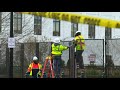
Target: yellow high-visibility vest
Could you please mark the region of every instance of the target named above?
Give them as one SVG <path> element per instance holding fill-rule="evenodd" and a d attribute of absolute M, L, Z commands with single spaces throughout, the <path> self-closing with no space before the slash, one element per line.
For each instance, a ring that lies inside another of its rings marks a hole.
<path fill-rule="evenodd" d="M 84 50 L 85 48 L 85 41 L 83 36 L 82 35 L 78 35 L 80 36 L 77 36 L 74 38 L 75 42 L 77 45 L 75 48 L 77 49 L 75 50 Z"/>
<path fill-rule="evenodd" d="M 32 71 L 34 62 L 33 64 L 32 62 L 29 66 L 28 70 L 30 71 L 30 76 L 32 76 Z M 38 67 L 40 71 L 42 69 L 42 65 L 38 63 Z"/>

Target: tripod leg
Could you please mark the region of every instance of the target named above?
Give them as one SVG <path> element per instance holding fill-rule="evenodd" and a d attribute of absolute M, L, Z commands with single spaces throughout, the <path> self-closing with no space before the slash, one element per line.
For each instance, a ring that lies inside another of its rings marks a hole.
<path fill-rule="evenodd" d="M 44 64 L 44 69 L 43 67 L 41 78 L 43 78 L 44 72 L 46 68 L 46 66 L 48 62 L 47 58 Z"/>
<path fill-rule="evenodd" d="M 50 69 L 52 74 L 52 78 L 54 78 L 54 73 L 52 63 L 51 59 L 50 61 Z"/>

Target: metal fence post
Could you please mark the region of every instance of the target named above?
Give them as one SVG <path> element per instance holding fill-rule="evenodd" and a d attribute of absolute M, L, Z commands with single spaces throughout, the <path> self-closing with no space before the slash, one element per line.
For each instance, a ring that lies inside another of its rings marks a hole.
<path fill-rule="evenodd" d="M 9 77 L 9 68 L 10 62 L 9 57 L 10 59 L 9 53 L 9 49 L 7 44 L 6 46 L 6 65 L 7 73 L 7 77 Z"/>
<path fill-rule="evenodd" d="M 13 48 L 10 48 L 10 58 L 9 71 L 9 78 L 13 78 Z M 10 37 L 14 37 L 13 30 L 13 12 L 11 12 L 10 17 Z"/>
<path fill-rule="evenodd" d="M 38 60 L 40 60 L 39 55 L 39 43 L 36 42 L 36 55 L 38 58 Z"/>
<path fill-rule="evenodd" d="M 105 51 L 104 44 L 105 46 L 104 42 L 105 42 L 103 38 L 103 67 L 102 78 L 105 78 Z"/>
<path fill-rule="evenodd" d="M 76 78 L 76 62 L 74 56 L 74 45 L 72 45 L 69 50 L 71 51 L 69 51 L 70 55 L 70 78 Z"/>

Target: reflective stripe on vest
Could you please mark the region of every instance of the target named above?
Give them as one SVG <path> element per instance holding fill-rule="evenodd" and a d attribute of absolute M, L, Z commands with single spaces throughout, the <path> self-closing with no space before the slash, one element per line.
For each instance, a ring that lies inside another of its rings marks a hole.
<path fill-rule="evenodd" d="M 86 44 L 85 43 L 81 41 L 81 38 L 78 36 L 80 40 L 80 42 L 77 44 L 80 44 L 81 49 L 83 49 L 82 46 Z"/>
<path fill-rule="evenodd" d="M 80 50 L 83 50 L 84 49 L 85 43 L 84 43 L 84 38 L 82 36 L 77 36 L 77 37 L 75 37 L 75 40 L 77 45 L 76 47 L 76 49 L 78 49 L 79 50 L 80 49 Z M 83 42 L 82 41 L 83 40 Z M 78 49 L 79 48 L 79 49 Z"/>
<path fill-rule="evenodd" d="M 32 77 L 32 75 L 33 63 L 31 65 L 31 70 L 30 74 Z M 39 71 L 41 68 L 39 62 L 38 65 Z"/>

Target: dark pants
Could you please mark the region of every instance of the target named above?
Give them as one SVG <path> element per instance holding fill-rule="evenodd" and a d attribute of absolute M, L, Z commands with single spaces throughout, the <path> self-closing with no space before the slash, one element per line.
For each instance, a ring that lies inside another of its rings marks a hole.
<path fill-rule="evenodd" d="M 32 69 L 32 78 L 38 78 L 37 74 L 39 71 L 39 69 Z"/>
<path fill-rule="evenodd" d="M 80 64 L 79 65 L 79 68 L 82 69 L 84 69 L 84 65 L 83 58 L 82 54 L 84 50 L 76 50 L 76 54 L 75 52 L 76 56 L 76 63 Z"/>
<path fill-rule="evenodd" d="M 61 56 L 53 56 L 53 68 L 56 76 L 57 74 L 58 78 L 60 76 L 61 68 Z"/>

